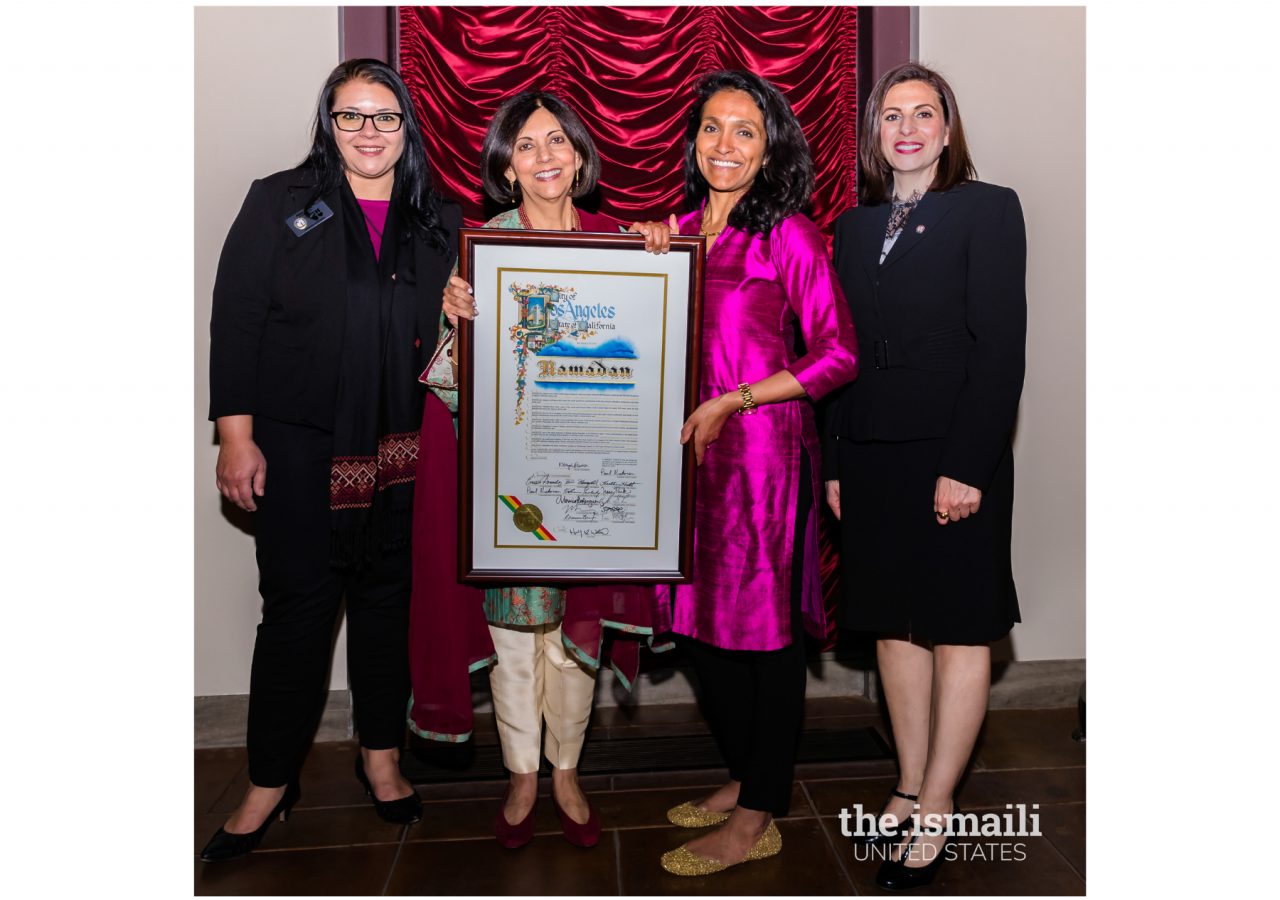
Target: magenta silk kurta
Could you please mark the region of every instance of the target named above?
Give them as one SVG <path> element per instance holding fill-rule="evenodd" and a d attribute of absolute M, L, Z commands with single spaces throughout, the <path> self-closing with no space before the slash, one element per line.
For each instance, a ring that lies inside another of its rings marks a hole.
<path fill-rule="evenodd" d="M 822 497 L 820 443 L 811 402 L 857 376 L 856 341 L 851 315 L 819 231 L 807 217 L 797 214 L 780 223 L 765 239 L 726 226 L 711 249 L 706 262 L 700 400 L 704 402 L 787 369 L 804 388 L 809 398 L 762 406 L 754 414 L 730 416 L 697 473 L 693 584 L 659 588 L 659 619 L 665 612 L 674 631 L 729 650 L 774 650 L 791 644 L 789 605 L 798 490 L 812 490 L 815 503 L 806 528 L 802 608 L 805 630 L 818 638 L 827 636 L 819 573 L 817 517 Z M 702 218 L 701 209 L 679 220 L 681 234 L 698 234 Z M 812 481 L 799 485 L 801 447 L 810 454 Z M 798 325 L 807 353 L 796 356 L 794 331 Z"/>

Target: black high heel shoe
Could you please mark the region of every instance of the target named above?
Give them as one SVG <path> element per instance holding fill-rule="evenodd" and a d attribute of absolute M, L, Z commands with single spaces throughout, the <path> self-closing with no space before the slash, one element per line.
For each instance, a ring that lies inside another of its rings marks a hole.
<path fill-rule="evenodd" d="M 300 787 L 296 781 L 288 784 L 282 799 L 254 832 L 240 834 L 228 833 L 221 826 L 200 854 L 200 859 L 205 862 L 218 862 L 232 860 L 246 855 L 253 851 L 260 843 L 270 825 L 278 818 L 286 823 L 291 810 L 300 797 Z"/>
<path fill-rule="evenodd" d="M 936 857 L 925 866 L 912 868 L 905 864 L 912 848 L 923 832 L 921 828 L 915 827 L 909 842 L 896 860 L 889 858 L 883 862 L 876 876 L 876 885 L 885 890 L 906 890 L 930 884 L 934 879 L 945 857 L 948 847 L 955 841 L 954 824 L 961 811 L 953 799 L 953 809 L 952 818 L 946 830 L 946 839 L 939 849 Z"/>
<path fill-rule="evenodd" d="M 910 795 L 894 789 L 890 792 L 891 798 L 887 800 L 876 818 L 876 827 L 874 831 L 868 834 L 852 834 L 849 839 L 856 845 L 863 846 L 871 846 L 896 840 L 904 823 L 900 822 L 897 827 L 886 833 L 880 824 L 893 797 L 905 799 L 914 802 L 918 801 L 918 795 Z"/>
<path fill-rule="evenodd" d="M 405 825 L 419 822 L 422 816 L 422 805 L 416 791 L 406 797 L 390 801 L 379 800 L 373 792 L 365 770 L 362 753 L 357 752 L 355 771 L 357 779 L 365 786 L 366 794 L 371 797 L 377 816 L 389 824 Z"/>

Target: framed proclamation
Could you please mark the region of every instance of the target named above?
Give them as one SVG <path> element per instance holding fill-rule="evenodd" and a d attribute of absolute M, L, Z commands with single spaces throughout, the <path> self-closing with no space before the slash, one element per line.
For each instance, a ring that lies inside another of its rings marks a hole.
<path fill-rule="evenodd" d="M 669 254 L 645 253 L 643 237 L 625 234 L 462 229 L 459 274 L 472 285 L 480 314 L 472 321 L 458 320 L 460 581 L 476 585 L 688 583 L 691 576 L 696 463 L 691 445 L 680 444 L 681 427 L 697 406 L 705 238 L 673 235 Z"/>

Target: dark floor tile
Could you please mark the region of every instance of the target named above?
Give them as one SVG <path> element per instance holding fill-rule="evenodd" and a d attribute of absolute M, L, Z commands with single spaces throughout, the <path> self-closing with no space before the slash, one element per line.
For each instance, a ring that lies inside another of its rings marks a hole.
<path fill-rule="evenodd" d="M 608 740 L 697 735 L 710 733 L 701 711 L 696 703 L 658 704 L 647 707 L 598 707 L 593 714 L 588 740 Z"/>
<path fill-rule="evenodd" d="M 705 720 L 697 703 L 676 703 L 674 704 L 653 704 L 646 706 L 626 706 L 598 707 L 593 711 L 592 726 L 606 728 L 622 726 L 666 725 L 675 724 L 704 723 Z"/>
<path fill-rule="evenodd" d="M 1059 805 L 1042 806 L 1040 812 L 1040 829 L 1044 835 L 1058 850 L 1082 878 L 1086 877 L 1085 866 L 1085 837 L 1086 810 L 1084 802 Z"/>
<path fill-rule="evenodd" d="M 195 810 L 197 814 L 208 812 L 223 795 L 236 777 L 247 766 L 247 753 L 245 747 L 232 747 L 196 750 L 194 762 L 194 782 Z"/>
<path fill-rule="evenodd" d="M 944 861 L 932 885 L 911 890 L 913 895 L 926 896 L 1085 895 L 1085 885 L 1043 837 L 1001 838 L 963 838 L 964 843 L 955 845 L 955 858 Z M 832 831 L 835 845 L 859 894 L 886 895 L 894 892 L 881 891 L 874 883 L 882 858 L 875 849 L 855 848 L 849 840 L 839 835 L 839 820 L 824 819 Z"/>
<path fill-rule="evenodd" d="M 704 721 L 688 722 L 658 723 L 635 725 L 613 725 L 606 728 L 592 728 L 587 740 L 612 740 L 663 737 L 677 737 L 710 734 L 710 728 Z"/>
<path fill-rule="evenodd" d="M 246 792 L 250 785 L 247 764 L 234 776 L 224 792 L 207 810 L 211 813 L 220 813 L 224 816 L 237 808 L 243 799 Z"/>
<path fill-rule="evenodd" d="M 445 782 L 415 785 L 419 796 L 425 802 L 431 801 L 488 798 L 501 798 L 508 783 L 507 779 L 501 780 Z"/>
<path fill-rule="evenodd" d="M 956 799 L 962 809 L 1002 808 L 1009 804 L 1025 804 L 1030 813 L 1032 804 L 1045 804 L 1083 802 L 1085 798 L 1085 767 L 1079 766 L 1047 769 L 1001 770 L 971 770 L 961 784 Z"/>
<path fill-rule="evenodd" d="M 851 891 L 817 819 L 779 819 L 778 825 L 783 841 L 782 852 L 771 858 L 742 864 L 708 876 L 682 877 L 667 872 L 659 865 L 662 854 L 698 836 L 698 831 L 673 827 L 619 830 L 622 891 L 628 895 L 845 895 Z"/>
<path fill-rule="evenodd" d="M 854 806 L 860 804 L 863 811 L 878 814 L 889 796 L 889 792 L 896 787 L 898 778 L 895 774 L 888 776 L 815 780 L 805 780 L 804 784 L 819 814 L 823 816 L 835 816 L 843 809 L 854 810 Z"/>
<path fill-rule="evenodd" d="M 622 790 L 654 788 L 696 787 L 709 786 L 718 787 L 728 782 L 729 776 L 727 768 L 683 770 L 626 773 L 613 776 L 613 790 Z"/>
<path fill-rule="evenodd" d="M 842 778 L 853 778 L 890 775 L 897 772 L 896 762 L 890 758 L 882 760 L 860 760 L 829 762 L 798 763 L 795 767 L 795 779 L 800 780 Z"/>
<path fill-rule="evenodd" d="M 869 727 L 876 728 L 883 736 L 887 736 L 889 732 L 887 721 L 877 715 L 828 715 L 824 716 L 805 717 L 803 728 L 807 731 L 830 730 L 847 730 L 857 728 Z"/>
<path fill-rule="evenodd" d="M 416 785 L 419 796 L 423 801 L 452 800 L 487 798 L 501 798 L 509 781 L 504 778 L 499 780 L 487 780 L 429 783 Z M 587 792 L 606 791 L 611 789 L 613 776 L 602 774 L 580 776 L 579 783 Z M 539 795 L 550 796 L 551 780 L 549 776 L 539 777 Z"/>
<path fill-rule="evenodd" d="M 268 852 L 258 851 L 238 860 L 224 863 L 205 863 L 195 860 L 195 895 L 380 895 L 396 856 L 397 844 L 381 844 L 368 846 Z"/>
<path fill-rule="evenodd" d="M 810 697 L 805 699 L 804 714 L 806 721 L 811 718 L 829 716 L 881 716 L 881 709 L 879 703 L 860 696 L 840 696 L 838 697 Z"/>
<path fill-rule="evenodd" d="M 1066 768 L 991 771 L 971 770 L 962 782 L 956 799 L 962 810 L 996 808 L 1003 810 L 1006 804 L 1026 804 L 1029 814 L 1032 804 L 1069 803 L 1083 801 L 1085 797 L 1085 767 Z M 806 786 L 820 814 L 826 816 L 837 815 L 843 807 L 853 811 L 855 804 L 861 804 L 863 812 L 878 813 L 897 784 L 897 776 L 819 780 L 806 780 Z"/>
<path fill-rule="evenodd" d="M 356 758 L 360 751 L 358 741 L 352 741 L 314 743 L 303 763 L 300 774 L 301 798 L 297 808 L 367 805 L 372 810 L 371 800 L 366 796 L 364 788 L 356 778 L 354 770 Z"/>
<path fill-rule="evenodd" d="M 273 822 L 259 847 L 263 850 L 302 849 L 399 842 L 403 826 L 391 825 L 380 820 L 371 807 L 346 807 L 310 810 L 296 809 L 287 822 Z M 205 844 L 226 821 L 226 814 L 198 815 L 195 822 L 195 851 L 197 855 Z"/>
<path fill-rule="evenodd" d="M 1085 764 L 1085 745 L 1071 740 L 1072 731 L 1078 727 L 1078 711 L 1074 708 L 1043 710 L 995 710 L 988 713 L 974 751 L 974 766 L 981 769 L 995 769 L 1081 766 Z"/>
<path fill-rule="evenodd" d="M 667 810 L 686 802 L 702 798 L 711 792 L 713 788 L 671 788 L 646 790 L 619 791 L 608 793 L 592 793 L 589 797 L 598 810 L 604 829 L 664 826 L 669 824 L 666 815 Z M 802 788 L 798 782 L 793 789 L 788 818 L 799 818 L 813 816 L 812 812 L 805 798 Z"/>
<path fill-rule="evenodd" d="M 606 831 L 597 847 L 586 849 L 573 846 L 557 835 L 540 835 L 521 848 L 509 851 L 492 838 L 455 841 L 405 842 L 386 892 L 391 895 L 617 895 L 616 850 L 611 833 Z"/>

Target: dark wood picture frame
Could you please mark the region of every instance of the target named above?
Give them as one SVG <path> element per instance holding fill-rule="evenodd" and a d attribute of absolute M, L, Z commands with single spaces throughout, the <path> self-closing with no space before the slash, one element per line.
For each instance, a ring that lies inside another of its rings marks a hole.
<path fill-rule="evenodd" d="M 678 572 L 618 569 L 603 578 L 599 572 L 578 569 L 502 570 L 477 571 L 473 564 L 473 507 L 474 345 L 476 332 L 470 320 L 458 318 L 457 355 L 459 465 L 458 494 L 460 538 L 458 544 L 458 578 L 463 583 L 482 586 L 691 583 L 692 572 L 697 463 L 691 442 L 682 445 Z M 644 237 L 630 234 L 465 228 L 460 230 L 459 276 L 471 284 L 476 245 L 486 244 L 631 250 L 644 253 Z M 670 236 L 670 252 L 688 254 L 690 291 L 685 352 L 685 393 L 682 422 L 699 406 L 703 298 L 706 243 L 704 236 Z"/>

